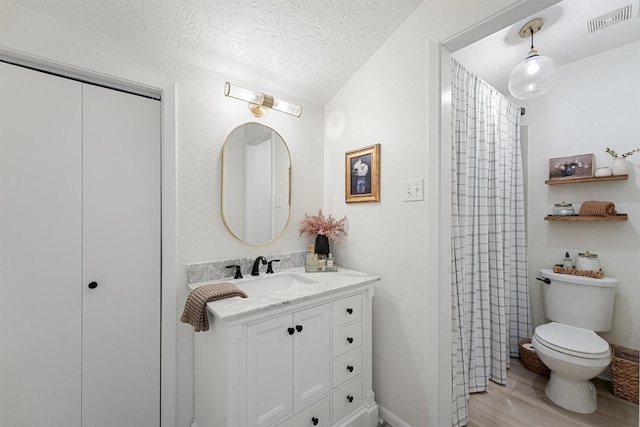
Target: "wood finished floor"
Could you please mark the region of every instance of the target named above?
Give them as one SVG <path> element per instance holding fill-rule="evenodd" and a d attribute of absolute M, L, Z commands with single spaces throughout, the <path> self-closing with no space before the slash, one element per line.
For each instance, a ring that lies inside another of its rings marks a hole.
<path fill-rule="evenodd" d="M 544 390 L 548 377 L 536 374 L 525 368 L 519 359 L 513 358 L 508 374 L 507 384 L 503 386 L 490 382 L 489 392 L 472 394 L 469 403 L 469 422 L 466 427 L 538 427 L 542 426 L 565 427 L 582 427 L 586 426 L 609 427 L 639 427 L 639 410 L 638 405 L 613 396 L 611 383 L 597 379 L 593 380 L 598 391 L 598 409 L 594 413 L 586 415 L 566 410 L 556 405 L 545 395 Z"/>

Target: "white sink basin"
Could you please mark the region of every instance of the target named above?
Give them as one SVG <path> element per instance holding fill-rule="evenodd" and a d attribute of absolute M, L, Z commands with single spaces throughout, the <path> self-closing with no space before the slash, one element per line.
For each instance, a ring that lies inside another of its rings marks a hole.
<path fill-rule="evenodd" d="M 269 275 L 254 277 L 233 281 L 232 283 L 245 292 L 250 297 L 258 297 L 272 294 L 276 292 L 317 284 L 318 281 L 304 277 L 294 273 L 275 273 Z"/>

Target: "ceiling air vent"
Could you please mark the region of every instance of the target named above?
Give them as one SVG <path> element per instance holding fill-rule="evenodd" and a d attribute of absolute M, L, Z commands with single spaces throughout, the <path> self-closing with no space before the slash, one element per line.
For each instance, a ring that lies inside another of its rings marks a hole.
<path fill-rule="evenodd" d="M 631 19 L 632 13 L 632 6 L 633 5 L 629 4 L 623 7 L 587 21 L 588 33 L 591 33 L 621 22 L 627 20 Z"/>

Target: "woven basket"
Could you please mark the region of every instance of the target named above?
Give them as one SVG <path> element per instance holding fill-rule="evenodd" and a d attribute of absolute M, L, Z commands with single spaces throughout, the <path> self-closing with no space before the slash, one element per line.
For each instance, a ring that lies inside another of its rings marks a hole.
<path fill-rule="evenodd" d="M 611 345 L 611 368 L 613 380 L 614 392 L 614 396 L 639 404 L 639 351 L 633 350 L 615 345 Z"/>
<path fill-rule="evenodd" d="M 595 278 L 599 279 L 603 278 L 604 274 L 602 269 L 596 271 L 588 270 L 580 270 L 573 268 L 566 268 L 558 264 L 553 265 L 553 272 L 561 274 L 569 274 L 578 276 Z"/>
<path fill-rule="evenodd" d="M 550 371 L 548 367 L 542 362 L 536 352 L 523 347 L 523 345 L 532 341 L 529 339 L 521 339 L 519 342 L 519 350 L 523 365 L 528 369 L 538 374 L 545 375 L 549 375 Z"/>

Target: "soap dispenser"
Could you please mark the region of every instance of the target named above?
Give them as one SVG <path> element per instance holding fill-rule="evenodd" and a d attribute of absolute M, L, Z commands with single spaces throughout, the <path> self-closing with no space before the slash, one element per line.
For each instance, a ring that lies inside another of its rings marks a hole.
<path fill-rule="evenodd" d="M 571 257 L 569 256 L 569 252 L 565 252 L 565 257 L 563 261 L 563 267 L 566 268 L 573 268 L 573 265 Z"/>

